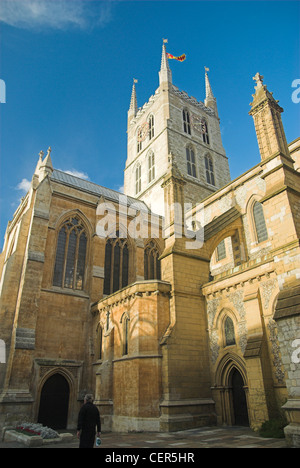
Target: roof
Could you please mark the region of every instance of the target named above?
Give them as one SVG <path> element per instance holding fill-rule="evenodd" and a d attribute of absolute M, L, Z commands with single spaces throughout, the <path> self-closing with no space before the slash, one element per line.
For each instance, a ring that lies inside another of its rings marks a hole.
<path fill-rule="evenodd" d="M 275 309 L 274 319 L 275 321 L 298 315 L 300 315 L 300 286 L 294 286 L 296 287 L 291 287 L 287 289 L 283 289 L 279 294 L 277 299 L 277 303 Z"/>
<path fill-rule="evenodd" d="M 105 200 L 109 200 L 113 202 L 119 203 L 123 205 L 132 206 L 134 203 L 134 208 L 140 210 L 149 211 L 149 209 L 145 203 L 135 198 L 128 196 L 122 193 L 102 186 L 87 180 L 85 180 L 67 173 L 56 169 L 54 169 L 51 176 L 51 180 L 67 186 L 75 188 L 84 192 L 89 193 L 95 195 L 99 197 L 103 196 Z"/>

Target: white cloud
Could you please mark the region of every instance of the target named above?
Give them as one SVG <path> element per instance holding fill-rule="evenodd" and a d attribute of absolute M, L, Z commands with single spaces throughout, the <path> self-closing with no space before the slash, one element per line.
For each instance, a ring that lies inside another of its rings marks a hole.
<path fill-rule="evenodd" d="M 23 178 L 21 182 L 17 185 L 16 189 L 18 190 L 22 190 L 26 192 L 26 194 L 29 190 L 31 185 L 31 182 L 25 178 Z"/>
<path fill-rule="evenodd" d="M 95 0 L 1 0 L 0 5 L 0 21 L 15 27 L 27 29 L 49 28 L 54 29 L 64 29 L 68 27 L 74 27 L 83 29 L 94 26 L 105 26 L 112 18 L 112 0 L 101 1 Z"/>
<path fill-rule="evenodd" d="M 89 180 L 89 178 L 88 174 L 84 173 L 85 172 L 78 171 L 74 169 L 70 170 L 66 170 L 62 171 L 64 172 L 71 175 L 85 180 Z"/>

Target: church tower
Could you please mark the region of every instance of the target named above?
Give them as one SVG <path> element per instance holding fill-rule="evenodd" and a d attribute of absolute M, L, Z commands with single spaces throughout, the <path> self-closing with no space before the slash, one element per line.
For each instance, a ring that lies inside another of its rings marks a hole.
<path fill-rule="evenodd" d="M 135 197 L 145 202 L 154 213 L 164 215 L 164 194 L 162 185 L 171 157 L 174 161 L 184 180 L 184 196 L 185 202 L 195 204 L 225 185 L 230 181 L 229 165 L 222 142 L 216 99 L 213 94 L 208 75 L 209 68 L 205 68 L 205 100 L 202 102 L 178 89 L 172 82 L 172 73 L 166 48 L 166 40 L 164 40 L 162 48 L 161 67 L 159 73 L 159 86 L 151 97 L 142 107 L 138 108 L 137 101 L 136 84 L 137 80 L 134 80 L 128 114 L 128 151 L 124 179 L 124 190 L 126 195 Z"/>

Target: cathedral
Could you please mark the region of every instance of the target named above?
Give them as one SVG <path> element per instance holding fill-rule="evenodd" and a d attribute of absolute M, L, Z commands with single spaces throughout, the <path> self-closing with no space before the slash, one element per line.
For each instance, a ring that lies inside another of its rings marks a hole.
<path fill-rule="evenodd" d="M 300 139 L 287 143 L 281 117 L 282 109 L 257 72 L 254 78 L 254 95 L 249 110 L 249 132 L 253 117 L 261 161 L 234 180 L 230 179 L 229 163 L 222 142 L 217 103 L 205 68 L 205 98 L 202 103 L 174 85 L 164 42 L 159 75 L 159 86 L 143 107 L 138 108 L 136 84 L 132 87 L 127 128 L 128 147 L 124 175 L 124 194 L 55 169 L 52 151 L 40 152 L 29 190 L 8 224 L 0 260 L 0 335 L 2 352 L 0 363 L 0 428 L 13 426 L 24 421 L 40 422 L 55 429 L 74 429 L 85 393 L 93 393 L 104 431 L 173 431 L 209 425 L 244 425 L 256 430 L 266 421 L 277 418 L 283 411 L 288 419 L 291 438 L 300 437 L 300 380 L 291 358 L 291 343 L 299 336 L 300 318 L 300 247 Z"/>

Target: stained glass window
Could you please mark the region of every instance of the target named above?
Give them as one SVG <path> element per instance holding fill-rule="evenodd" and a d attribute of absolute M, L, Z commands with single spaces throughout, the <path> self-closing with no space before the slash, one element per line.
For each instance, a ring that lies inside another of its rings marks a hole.
<path fill-rule="evenodd" d="M 112 294 L 114 292 L 128 285 L 129 269 L 129 250 L 126 238 L 120 238 L 119 237 L 112 239 L 113 238 L 108 239 L 106 243 L 105 254 L 105 269 L 104 286 L 103 293 L 106 295 Z M 117 231 L 117 237 L 119 234 Z"/>
<path fill-rule="evenodd" d="M 157 279 L 161 279 L 161 270 L 159 256 L 159 252 L 155 242 L 151 241 L 146 245 L 144 252 L 144 276 L 145 280 Z"/>
<path fill-rule="evenodd" d="M 59 231 L 57 243 L 56 256 L 53 279 L 53 285 L 70 289 L 77 289 L 82 290 L 84 287 L 84 282 L 87 246 L 87 238 L 84 226 L 81 222 L 80 218 L 72 217 L 66 221 Z"/>

